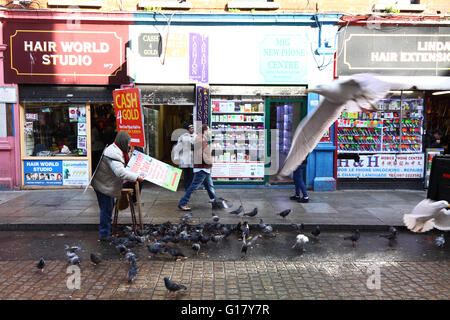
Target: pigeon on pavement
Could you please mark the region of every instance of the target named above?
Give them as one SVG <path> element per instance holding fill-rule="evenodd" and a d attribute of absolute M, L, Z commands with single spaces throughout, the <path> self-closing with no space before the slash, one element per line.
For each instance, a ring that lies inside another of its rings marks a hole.
<path fill-rule="evenodd" d="M 128 250 L 128 248 L 123 244 L 119 244 L 121 245 L 118 245 L 115 247 L 118 252 L 122 255 L 124 255 Z"/>
<path fill-rule="evenodd" d="M 256 209 L 255 207 L 252 211 L 242 214 L 245 216 L 253 217 L 257 215 L 258 211 L 257 207 Z"/>
<path fill-rule="evenodd" d="M 137 264 L 135 260 L 132 260 L 132 261 L 129 267 L 128 278 L 128 283 L 132 283 L 137 275 L 137 273 L 138 269 Z"/>
<path fill-rule="evenodd" d="M 75 255 L 75 256 L 69 259 L 68 258 L 68 263 L 72 265 L 79 265 L 81 262 L 81 258 L 80 260 L 79 256 Z"/>
<path fill-rule="evenodd" d="M 131 251 L 129 248 L 127 252 L 125 255 L 125 259 L 130 263 L 135 262 L 137 259 L 136 255 L 132 252 Z"/>
<path fill-rule="evenodd" d="M 263 233 L 271 233 L 273 231 L 273 227 L 269 225 L 264 224 L 263 219 L 260 218 L 259 226 Z"/>
<path fill-rule="evenodd" d="M 182 217 L 179 219 L 183 222 L 185 222 L 192 218 L 192 213 L 188 213 L 186 214 Z"/>
<path fill-rule="evenodd" d="M 212 219 L 214 222 L 218 222 L 220 219 L 213 211 L 212 213 Z"/>
<path fill-rule="evenodd" d="M 168 252 L 172 257 L 176 258 L 176 259 L 181 257 L 185 257 L 185 255 L 179 250 L 175 248 L 167 247 L 165 247 L 164 252 Z"/>
<path fill-rule="evenodd" d="M 251 240 L 252 241 L 246 242 L 245 238 L 243 238 L 243 243 L 241 249 L 241 259 L 246 257 L 246 256 L 248 249 L 252 247 L 258 238 L 260 236 L 258 235 Z"/>
<path fill-rule="evenodd" d="M 304 224 L 302 223 L 300 224 L 291 224 L 291 225 L 293 228 L 301 233 L 303 233 L 304 228 Z"/>
<path fill-rule="evenodd" d="M 389 234 L 378 235 L 381 237 L 385 238 L 389 240 L 389 243 L 388 241 L 389 246 L 392 246 L 393 242 L 394 241 L 396 240 L 398 231 L 397 230 L 395 227 L 391 226 L 389 228 Z"/>
<path fill-rule="evenodd" d="M 360 233 L 358 229 L 356 229 L 351 236 L 347 237 L 344 237 L 344 240 L 351 240 L 352 242 L 352 246 L 355 247 L 356 243 L 360 238 Z"/>
<path fill-rule="evenodd" d="M 306 236 L 302 234 L 298 234 L 296 238 L 296 241 L 292 247 L 292 248 L 296 248 L 298 244 L 299 245 L 300 245 L 303 251 L 306 251 L 304 247 L 305 243 L 309 242 L 309 238 Z"/>
<path fill-rule="evenodd" d="M 320 236 L 321 230 L 320 232 L 320 227 L 317 225 L 316 227 L 311 233 L 317 241 L 319 234 Z"/>
<path fill-rule="evenodd" d="M 229 212 L 229 214 L 237 215 L 241 213 L 243 209 L 243 208 L 242 204 L 239 208 L 233 211 Z"/>
<path fill-rule="evenodd" d="M 65 245 L 65 250 L 68 252 L 75 253 L 73 252 L 81 251 L 82 249 L 81 247 L 75 246 L 69 247 L 71 246 Z"/>
<path fill-rule="evenodd" d="M 90 259 L 93 265 L 97 265 L 102 261 L 98 256 L 93 253 L 90 254 Z"/>
<path fill-rule="evenodd" d="M 168 277 L 164 277 L 165 286 L 167 289 L 169 293 L 174 293 L 180 290 L 187 290 L 186 286 L 176 283 L 175 282 L 170 280 Z"/>
<path fill-rule="evenodd" d="M 41 274 L 44 270 L 45 265 L 45 261 L 43 257 L 42 256 L 36 266 L 41 272 Z"/>
<path fill-rule="evenodd" d="M 414 208 L 411 213 L 403 215 L 403 221 L 406 227 L 410 230 L 414 232 L 425 232 L 430 230 L 435 227 L 440 230 L 450 230 L 450 210 L 446 210 L 450 207 L 448 202 L 443 200 L 441 201 L 434 201 L 429 199 L 425 199 L 418 203 Z"/>
<path fill-rule="evenodd" d="M 279 215 L 283 218 L 283 219 L 287 217 L 286 216 L 291 212 L 291 209 L 287 209 L 279 213 L 276 214 Z"/>
<path fill-rule="evenodd" d="M 444 234 L 441 234 L 440 236 L 436 238 L 435 243 L 438 247 L 443 247 L 445 243 L 445 241 Z"/>
<path fill-rule="evenodd" d="M 194 243 L 193 245 L 192 243 L 192 248 L 197 255 L 199 254 L 200 248 L 200 244 L 198 243 Z"/>

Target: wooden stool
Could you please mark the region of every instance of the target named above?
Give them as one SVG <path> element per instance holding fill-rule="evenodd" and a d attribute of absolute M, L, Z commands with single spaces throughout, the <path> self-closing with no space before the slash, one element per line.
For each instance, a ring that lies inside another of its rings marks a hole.
<path fill-rule="evenodd" d="M 135 213 L 133 200 L 132 196 L 134 191 L 134 189 L 130 188 L 123 188 L 121 191 L 123 195 L 123 193 L 127 193 L 127 196 L 130 208 L 132 221 L 133 225 L 133 231 L 136 232 L 137 227 L 137 223 Z M 117 225 L 118 215 L 119 211 L 118 206 L 118 201 L 117 199 L 115 206 L 114 218 L 113 219 L 112 231 L 115 232 Z"/>

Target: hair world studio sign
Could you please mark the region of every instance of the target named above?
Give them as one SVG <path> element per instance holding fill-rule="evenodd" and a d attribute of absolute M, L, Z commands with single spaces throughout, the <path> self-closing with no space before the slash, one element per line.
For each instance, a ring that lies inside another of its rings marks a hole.
<path fill-rule="evenodd" d="M 381 74 L 411 76 L 450 76 L 450 28 L 420 27 L 409 27 L 396 32 L 388 32 L 380 30 L 355 27 L 349 29 L 345 38 L 340 40 L 342 53 L 338 63 L 338 75 L 349 75 L 364 72 L 375 72 Z"/>
<path fill-rule="evenodd" d="M 116 32 L 104 31 L 77 31 L 39 30 L 17 30 L 8 37 L 10 54 L 8 56 L 9 67 L 6 75 L 8 81 L 22 83 L 40 82 L 49 83 L 80 83 L 95 84 L 110 83 L 109 79 L 121 76 L 124 60 L 124 40 Z"/>

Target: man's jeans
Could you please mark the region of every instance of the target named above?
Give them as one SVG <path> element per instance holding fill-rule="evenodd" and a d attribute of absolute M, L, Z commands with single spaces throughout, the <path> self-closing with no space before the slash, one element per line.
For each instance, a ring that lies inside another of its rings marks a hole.
<path fill-rule="evenodd" d="M 111 224 L 112 214 L 114 207 L 114 198 L 106 195 L 102 193 L 95 190 L 97 197 L 98 202 L 100 209 L 100 224 L 99 226 L 100 238 L 106 238 L 111 236 Z"/>
<path fill-rule="evenodd" d="M 186 191 L 185 195 L 183 197 L 179 202 L 179 206 L 183 206 L 187 204 L 189 201 L 192 193 L 203 183 L 204 186 L 208 193 L 210 199 L 212 200 L 216 198 L 216 197 L 213 186 L 213 182 L 211 176 L 211 174 L 209 174 L 203 171 L 199 171 L 194 173 L 193 181 L 192 182 Z"/>
<path fill-rule="evenodd" d="M 297 167 L 297 168 L 293 173 L 293 178 L 295 186 L 295 195 L 300 198 L 300 191 L 302 192 L 303 196 L 303 197 L 307 198 L 308 196 L 307 192 L 306 187 L 303 181 L 303 171 L 305 167 L 306 169 L 306 164 L 302 164 Z"/>

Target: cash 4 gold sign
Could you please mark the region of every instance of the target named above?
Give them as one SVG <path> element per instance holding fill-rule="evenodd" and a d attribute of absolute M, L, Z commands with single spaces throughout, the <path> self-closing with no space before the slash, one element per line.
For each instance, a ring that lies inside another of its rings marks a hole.
<path fill-rule="evenodd" d="M 117 31 L 98 31 L 90 30 L 82 31 L 52 30 L 32 30 L 19 28 L 12 31 L 9 37 L 9 52 L 7 56 L 9 66 L 6 73 L 8 80 L 21 80 L 17 82 L 34 82 L 48 79 L 58 83 L 107 83 L 111 79 L 122 77 L 124 60 L 124 37 Z"/>
<path fill-rule="evenodd" d="M 140 91 L 137 87 L 132 89 L 121 89 L 113 91 L 113 95 L 116 118 L 117 131 L 127 131 L 131 137 L 131 145 L 136 146 L 144 147 L 145 143 L 142 112 L 140 100 Z"/>

